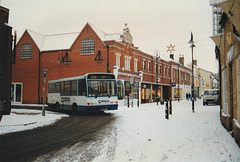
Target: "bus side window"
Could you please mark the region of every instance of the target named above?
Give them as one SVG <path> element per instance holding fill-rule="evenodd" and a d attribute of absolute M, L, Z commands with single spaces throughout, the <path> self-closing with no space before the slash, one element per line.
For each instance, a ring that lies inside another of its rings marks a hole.
<path fill-rule="evenodd" d="M 48 84 L 48 93 L 52 93 L 52 84 Z"/>
<path fill-rule="evenodd" d="M 60 93 L 60 83 L 55 83 L 54 87 L 54 91 L 52 92 L 56 93 Z"/>
<path fill-rule="evenodd" d="M 66 95 L 64 93 L 64 82 L 61 82 L 61 90 L 60 95 L 62 96 Z"/>
<path fill-rule="evenodd" d="M 70 81 L 65 81 L 64 84 L 64 95 L 66 96 L 70 96 L 71 94 Z"/>
<path fill-rule="evenodd" d="M 72 82 L 71 80 L 71 96 L 77 96 L 77 80 L 73 80 Z"/>
<path fill-rule="evenodd" d="M 86 80 L 84 79 L 80 79 L 78 82 L 78 95 L 81 96 L 86 96 Z"/>

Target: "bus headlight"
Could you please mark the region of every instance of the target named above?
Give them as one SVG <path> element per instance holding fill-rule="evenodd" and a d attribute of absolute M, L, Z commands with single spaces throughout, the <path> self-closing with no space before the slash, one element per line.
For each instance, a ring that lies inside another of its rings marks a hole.
<path fill-rule="evenodd" d="M 92 103 L 87 103 L 89 106 L 94 104 Z"/>
<path fill-rule="evenodd" d="M 118 104 L 118 101 L 111 101 L 113 102 L 109 102 L 112 104 Z"/>

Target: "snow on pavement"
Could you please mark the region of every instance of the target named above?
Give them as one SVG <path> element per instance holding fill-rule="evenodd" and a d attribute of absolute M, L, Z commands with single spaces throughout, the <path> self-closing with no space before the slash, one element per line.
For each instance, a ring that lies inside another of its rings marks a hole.
<path fill-rule="evenodd" d="M 192 113 L 192 107 L 190 101 L 173 102 L 173 115 L 171 115 L 169 120 L 165 119 L 165 105 L 161 105 L 157 106 L 156 103 L 147 104 L 143 104 L 139 107 L 129 108 L 122 106 L 116 111 L 109 111 L 118 118 L 113 123 L 98 133 L 98 140 L 87 142 L 80 142 L 70 147 L 69 146 L 58 151 L 45 156 L 51 161 L 94 161 L 98 162 L 113 161 L 192 161 L 202 161 L 206 162 L 219 161 L 240 161 L 240 149 L 231 135 L 222 125 L 220 121 L 220 110 L 219 106 L 202 106 L 202 101 L 195 102 L 195 113 Z M 13 109 L 10 116 L 4 116 L 0 124 L 0 134 L 27 129 L 31 129 L 34 127 L 42 126 L 50 124 L 66 115 L 50 112 L 46 112 L 46 117 L 41 117 L 41 111 L 37 110 L 23 110 Z M 44 161 L 44 155 L 35 160 Z"/>
<path fill-rule="evenodd" d="M 42 111 L 40 110 L 20 109 L 12 109 L 10 115 L 4 115 L 0 123 L 0 135 L 3 134 L 20 131 L 32 129 L 52 124 L 58 120 L 59 120 L 64 117 L 68 117 L 68 115 L 58 113 L 47 111 L 45 112 L 45 116 L 42 116 Z"/>
<path fill-rule="evenodd" d="M 55 153 L 53 153 L 40 157 L 35 161 L 44 161 L 45 157 L 51 161 L 96 161 L 94 162 L 119 161 L 167 161 L 185 161 L 197 162 L 202 161 L 206 162 L 233 161 L 240 161 L 240 149 L 230 134 L 222 125 L 220 121 L 220 106 L 202 106 L 202 100 L 195 102 L 195 113 L 192 113 L 191 101 L 187 101 L 173 102 L 173 115 L 171 115 L 169 120 L 165 120 L 165 105 L 161 105 L 157 106 L 156 103 L 148 104 L 143 104 L 139 107 L 129 108 L 122 106 L 116 111 L 109 111 L 118 118 L 109 126 L 98 133 L 98 140 L 91 141 L 87 143 L 80 142 L 71 147 L 64 148 Z"/>
<path fill-rule="evenodd" d="M 114 146 L 114 156 L 110 157 L 106 156 L 105 151 L 108 149 L 103 149 L 99 156 L 94 159 L 94 161 L 212 161 L 240 161 L 240 149 L 232 137 L 221 124 L 220 119 L 219 106 L 202 106 L 202 101 L 195 102 L 195 113 L 192 113 L 192 107 L 190 101 L 173 102 L 173 115 L 171 115 L 169 120 L 165 120 L 165 105 L 156 106 L 156 103 L 148 104 L 144 104 L 139 108 L 132 108 L 120 107 L 118 111 L 112 113 L 116 114 L 119 117 L 115 124 L 116 131 L 111 134 L 116 139 L 116 143 L 112 144 L 112 141 L 108 143 L 106 139 L 105 148 Z"/>

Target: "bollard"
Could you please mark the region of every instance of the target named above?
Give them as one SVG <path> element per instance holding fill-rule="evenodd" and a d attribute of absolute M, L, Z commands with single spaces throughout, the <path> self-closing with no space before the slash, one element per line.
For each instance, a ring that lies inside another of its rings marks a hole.
<path fill-rule="evenodd" d="M 169 114 L 172 115 L 172 101 L 170 97 L 169 104 Z"/>
<path fill-rule="evenodd" d="M 169 114 L 168 101 L 166 99 L 166 103 L 165 114 L 165 118 L 168 119 L 169 119 Z"/>
<path fill-rule="evenodd" d="M 127 98 L 127 106 L 129 109 L 129 95 Z"/>

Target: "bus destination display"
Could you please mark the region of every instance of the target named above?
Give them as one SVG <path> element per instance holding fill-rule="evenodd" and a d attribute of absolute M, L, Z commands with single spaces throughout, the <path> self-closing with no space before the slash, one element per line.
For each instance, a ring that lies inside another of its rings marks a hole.
<path fill-rule="evenodd" d="M 88 74 L 88 79 L 115 79 L 115 76 L 114 75 L 102 74 L 90 74 L 89 76 Z"/>

